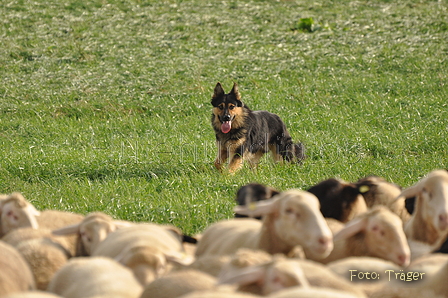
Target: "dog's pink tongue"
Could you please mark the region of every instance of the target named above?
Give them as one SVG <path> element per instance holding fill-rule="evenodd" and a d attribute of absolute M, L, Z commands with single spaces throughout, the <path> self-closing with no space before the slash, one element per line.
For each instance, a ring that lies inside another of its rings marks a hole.
<path fill-rule="evenodd" d="M 231 129 L 231 121 L 225 121 L 227 122 L 223 122 L 221 127 L 221 131 L 224 133 L 228 133 Z"/>

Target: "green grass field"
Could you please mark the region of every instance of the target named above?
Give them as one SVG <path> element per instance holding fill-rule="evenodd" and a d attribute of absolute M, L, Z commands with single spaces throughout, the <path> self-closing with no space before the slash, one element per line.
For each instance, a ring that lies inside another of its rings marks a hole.
<path fill-rule="evenodd" d="M 187 233 L 197 233 L 211 222 L 230 217 L 236 190 L 245 183 L 261 182 L 283 190 L 290 188 L 306 188 L 326 178 L 335 177 L 353 181 L 370 174 L 376 174 L 405 187 L 411 185 L 432 169 L 448 167 L 448 5 L 446 1 L 413 0 L 353 1 L 201 1 L 89 0 L 9 0 L 0 2 L 0 147 L 0 193 L 21 192 L 39 209 L 57 209 L 83 213 L 103 211 L 117 218 L 138 221 L 151 221 L 176 224 Z M 256 173 L 246 167 L 234 176 L 219 174 L 212 165 L 217 151 L 210 122 L 212 89 L 219 80 L 228 92 L 235 81 L 239 84 L 243 101 L 254 110 L 267 110 L 278 114 L 285 122 L 293 138 L 306 144 L 308 158 L 303 166 L 274 165 L 268 157 L 263 159 Z"/>

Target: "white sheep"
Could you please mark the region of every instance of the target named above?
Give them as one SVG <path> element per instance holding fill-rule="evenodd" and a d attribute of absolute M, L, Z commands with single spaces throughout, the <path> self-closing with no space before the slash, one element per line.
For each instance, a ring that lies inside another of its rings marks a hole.
<path fill-rule="evenodd" d="M 40 212 L 40 215 L 36 217 L 38 223 L 40 228 L 43 228 L 53 230 L 57 229 L 74 224 L 78 223 L 84 219 L 84 215 L 79 214 L 70 212 L 55 210 L 45 210 Z M 76 235 L 67 235 L 65 237 L 69 244 L 69 250 L 72 255 L 75 255 L 76 251 L 76 239 L 77 241 Z"/>
<path fill-rule="evenodd" d="M 37 216 L 37 220 L 39 225 L 39 227 L 46 228 L 53 230 L 57 229 L 74 224 L 78 223 L 84 219 L 84 215 L 79 214 L 71 212 L 62 211 L 56 210 L 45 210 L 41 211 L 39 216 Z"/>
<path fill-rule="evenodd" d="M 0 195 L 0 238 L 6 234 L 10 231 L 17 228 L 23 227 L 27 227 L 38 228 L 38 223 L 35 217 L 39 215 L 40 213 L 36 208 L 23 197 L 23 195 L 17 192 L 15 192 L 9 195 Z"/>
<path fill-rule="evenodd" d="M 137 224 L 132 226 L 123 228 L 109 234 L 98 246 L 92 253 L 92 256 L 105 256 L 113 258 L 131 269 L 143 286 L 147 284 L 166 271 L 167 261 L 185 264 L 190 264 L 193 260 L 185 254 L 181 241 L 182 235 L 173 227 L 154 224 Z"/>
<path fill-rule="evenodd" d="M 328 255 L 333 247 L 332 234 L 325 221 L 319 209 L 319 200 L 312 194 L 304 191 L 292 189 L 281 193 L 268 200 L 260 201 L 248 207 L 244 206 L 235 207 L 235 212 L 253 217 L 258 216 L 263 216 L 263 220 L 247 219 L 234 219 L 222 221 L 213 224 L 205 230 L 199 242 L 195 253 L 197 257 L 207 255 L 220 255 L 233 254 L 240 248 L 260 249 L 272 254 L 280 253 L 287 254 L 297 246 L 302 246 L 305 252 L 318 258 L 322 258 Z"/>
<path fill-rule="evenodd" d="M 448 262 L 445 262 L 441 268 L 435 273 L 416 282 L 404 281 L 397 280 L 395 275 L 391 274 L 391 282 L 386 283 L 384 287 L 376 291 L 369 296 L 372 298 L 403 298 L 414 297 L 437 298 L 444 298 L 448 297 L 448 285 L 447 281 L 448 271 Z M 403 273 L 407 275 L 407 272 Z"/>
<path fill-rule="evenodd" d="M 380 177 L 376 176 L 367 176 L 367 177 L 360 179 L 356 182 L 357 188 L 364 198 L 368 208 L 371 208 L 376 205 L 382 205 L 386 206 L 400 217 L 404 223 L 408 221 L 410 217 L 409 213 L 405 207 L 405 197 L 400 195 L 402 190 L 398 185 L 391 183 Z"/>
<path fill-rule="evenodd" d="M 51 230 L 43 228 L 34 229 L 29 227 L 24 228 L 16 229 L 10 232 L 1 239 L 3 241 L 15 247 L 16 247 L 22 242 L 34 239 L 38 239 L 47 238 L 61 245 L 65 250 L 66 254 L 70 257 L 72 256 L 70 250 L 70 248 L 72 245 L 67 237 L 61 236 L 57 236 L 53 235 Z"/>
<path fill-rule="evenodd" d="M 46 290 L 48 284 L 55 273 L 67 262 L 70 257 L 70 253 L 59 243 L 49 238 L 40 238 L 38 239 L 33 239 L 24 241 L 18 244 L 16 248 L 22 255 L 29 265 L 34 277 L 36 284 L 36 288 L 39 290 Z"/>
<path fill-rule="evenodd" d="M 61 228 L 53 231 L 53 235 L 76 235 L 76 251 L 75 256 L 87 256 L 91 255 L 92 251 L 96 249 L 100 242 L 104 240 L 109 233 L 113 232 L 121 227 L 127 227 L 132 225 L 132 223 L 123 221 L 117 221 L 108 215 L 101 212 L 95 212 L 87 215 L 83 220 L 78 223 Z"/>
<path fill-rule="evenodd" d="M 138 298 L 141 294 L 143 289 L 139 282 L 135 278 L 132 271 L 115 261 L 109 258 L 99 257 L 80 257 L 72 259 L 63 266 L 53 277 L 48 286 L 47 291 L 61 296 L 65 298 L 106 298 L 110 297 L 119 298 Z"/>
<path fill-rule="evenodd" d="M 305 284 L 300 286 L 301 289 L 308 289 L 307 283 L 312 293 L 317 289 L 325 288 L 325 293 L 339 293 L 339 291 L 347 293 L 347 297 L 366 297 L 362 290 L 355 288 L 351 282 L 347 281 L 330 270 L 325 265 L 309 260 L 287 259 L 283 257 L 270 255 L 265 252 L 246 249 L 240 249 L 235 255 L 229 256 L 230 260 L 223 266 L 221 278 L 221 284 L 225 279 L 239 285 L 239 291 L 248 291 L 252 293 L 274 293 L 269 296 L 282 292 L 284 288 L 288 287 L 295 288 L 294 285 Z M 210 297 L 232 297 L 224 294 L 221 288 L 216 292 L 207 292 Z M 200 291 L 190 297 L 206 297 Z M 241 292 L 233 292 L 237 295 Z"/>
<path fill-rule="evenodd" d="M 197 291 L 186 294 L 179 297 L 180 298 L 259 298 L 262 296 L 239 292 L 229 291 L 224 291 L 220 289 L 217 290 L 201 291 Z"/>
<path fill-rule="evenodd" d="M 20 253 L 13 247 L 0 240 L 0 296 L 6 295 L 11 293 L 31 290 L 35 290 L 35 281 L 28 265 Z"/>
<path fill-rule="evenodd" d="M 364 297 L 366 296 L 362 290 L 355 287 L 353 285 L 351 282 L 347 281 L 342 277 L 329 270 L 327 266 L 317 262 L 310 260 L 302 259 L 304 260 L 298 260 L 307 280 L 312 288 L 322 288 L 333 289 L 339 291 L 347 292 L 358 297 Z"/>
<path fill-rule="evenodd" d="M 427 254 L 413 260 L 412 260 L 410 265 L 406 269 L 407 271 L 418 272 L 424 272 L 426 276 L 424 277 L 426 278 L 433 275 L 435 273 L 445 264 L 448 263 L 448 254 L 440 253 L 430 253 L 432 254 Z"/>
<path fill-rule="evenodd" d="M 357 288 L 369 295 L 388 282 L 385 276 L 386 270 L 393 270 L 393 272 L 399 272 L 402 268 L 395 263 L 374 257 L 350 257 L 342 259 L 327 264 L 328 269 L 334 272 L 337 276 L 342 277 L 349 282 L 355 288 Z"/>
<path fill-rule="evenodd" d="M 370 256 L 392 261 L 400 266 L 407 266 L 410 261 L 410 251 L 405 234 L 404 235 L 402 220 L 385 206 L 377 205 L 367 212 L 350 221 L 339 231 L 334 230 L 334 249 L 326 259 L 314 259 L 325 264 L 333 261 L 352 256 Z"/>
<path fill-rule="evenodd" d="M 297 286 L 308 287 L 309 285 L 301 266 L 299 260 L 287 259 L 282 255 L 275 256 L 268 262 L 261 264 L 249 266 L 242 268 L 236 268 L 233 266 L 228 266 L 224 267 L 218 279 L 219 284 L 234 284 L 238 285 L 238 291 L 247 292 L 260 295 L 266 295 L 290 287 Z"/>
<path fill-rule="evenodd" d="M 217 279 L 203 272 L 190 269 L 175 272 L 171 272 L 165 276 L 160 277 L 145 286 L 145 288 L 140 298 L 175 298 L 194 291 L 215 290 Z"/>
<path fill-rule="evenodd" d="M 374 279 L 361 278 L 362 279 L 357 278 L 353 279 L 351 269 L 355 274 L 358 272 L 383 272 L 387 270 L 393 270 L 398 272 L 398 271 L 403 268 L 392 262 L 374 257 L 349 257 L 331 262 L 327 264 L 328 269 L 329 269 L 339 276 L 343 277 L 347 280 L 354 282 L 368 282 Z"/>
<path fill-rule="evenodd" d="M 405 225 L 405 233 L 409 240 L 414 240 L 433 245 L 435 249 L 439 247 L 446 238 L 448 233 L 448 172 L 444 170 L 434 170 L 425 177 L 412 186 L 405 189 L 400 195 L 407 198 L 416 197 L 414 211 L 409 220 Z"/>
<path fill-rule="evenodd" d="M 25 292 L 22 292 L 10 294 L 11 295 L 2 296 L 2 298 L 62 298 L 62 297 L 51 293 L 40 291 L 29 291 Z"/>
<path fill-rule="evenodd" d="M 307 288 L 297 287 L 292 287 L 272 294 L 266 297 L 273 298 L 311 298 L 309 297 L 316 298 L 356 298 L 363 297 L 365 296 L 360 296 L 349 292 L 327 288 L 321 288 L 311 287 Z"/>
<path fill-rule="evenodd" d="M 60 267 L 66 263 L 68 259 L 72 256 L 69 250 L 70 244 L 68 240 L 64 237 L 52 235 L 51 230 L 41 228 L 37 229 L 27 228 L 20 228 L 10 232 L 1 239 L 16 248 L 23 256 L 29 265 L 31 269 L 36 282 L 37 289 L 41 290 L 45 290 L 49 281 L 53 275 Z"/>

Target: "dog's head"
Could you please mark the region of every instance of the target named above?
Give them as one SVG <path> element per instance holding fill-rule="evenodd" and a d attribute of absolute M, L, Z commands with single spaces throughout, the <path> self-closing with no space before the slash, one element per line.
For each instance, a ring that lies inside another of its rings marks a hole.
<path fill-rule="evenodd" d="M 213 96 L 211 102 L 213 106 L 213 111 L 214 117 L 213 122 L 216 127 L 220 127 L 221 132 L 226 133 L 230 132 L 232 128 L 232 123 L 234 123 L 233 128 L 235 128 L 235 124 L 234 120 L 237 120 L 238 117 L 244 114 L 243 105 L 240 94 L 238 88 L 238 86 L 235 82 L 230 93 L 226 94 L 225 93 L 219 81 L 215 87 Z"/>

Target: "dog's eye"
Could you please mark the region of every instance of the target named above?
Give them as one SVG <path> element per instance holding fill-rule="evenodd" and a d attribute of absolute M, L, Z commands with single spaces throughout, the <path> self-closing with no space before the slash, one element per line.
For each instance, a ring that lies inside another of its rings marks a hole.
<path fill-rule="evenodd" d="M 224 108 L 224 106 L 222 105 L 220 105 L 217 107 L 221 110 L 225 109 Z"/>
<path fill-rule="evenodd" d="M 230 105 L 229 108 L 229 110 L 233 110 L 235 107 L 236 106 Z"/>

